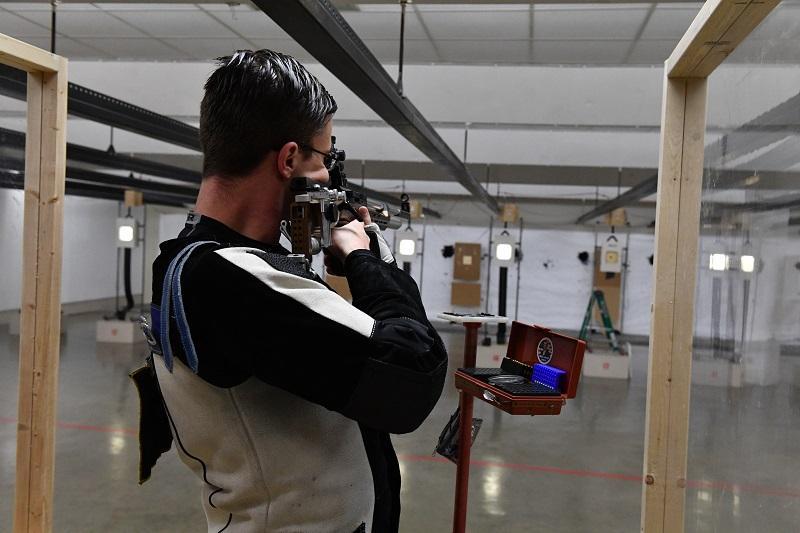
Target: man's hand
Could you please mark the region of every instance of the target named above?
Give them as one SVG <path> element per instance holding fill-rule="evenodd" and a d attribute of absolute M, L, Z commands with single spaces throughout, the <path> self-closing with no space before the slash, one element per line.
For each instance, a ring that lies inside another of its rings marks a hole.
<path fill-rule="evenodd" d="M 326 249 L 325 262 L 328 272 L 334 274 L 331 271 L 331 255 L 343 265 L 346 258 L 352 251 L 361 249 L 370 250 L 370 239 L 365 230 L 363 225 L 372 223 L 369 211 L 366 207 L 362 206 L 358 210 L 359 215 L 363 221 L 354 220 L 343 226 L 332 229 L 331 237 L 332 243 L 330 247 Z"/>

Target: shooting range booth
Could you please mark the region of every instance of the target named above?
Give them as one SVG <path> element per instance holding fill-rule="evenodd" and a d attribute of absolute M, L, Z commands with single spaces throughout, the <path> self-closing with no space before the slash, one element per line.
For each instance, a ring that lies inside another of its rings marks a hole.
<path fill-rule="evenodd" d="M 698 281 L 697 265 L 707 259 L 701 247 L 703 220 L 704 161 L 708 144 L 707 109 L 719 94 L 710 93 L 708 79 L 780 2 L 776 0 L 709 0 L 704 4 L 663 66 L 661 111 L 652 281 L 642 471 L 633 477 L 636 495 L 641 494 L 640 530 L 647 533 L 684 532 L 687 521 L 687 491 L 698 489 L 687 474 L 690 454 L 693 361 Z M 66 158 L 67 59 L 0 33 L 0 63 L 27 72 L 27 126 L 26 130 L 19 367 L 13 519 L 13 533 L 53 531 L 53 513 L 61 318 L 61 289 Z M 506 361 L 499 362 L 504 371 L 533 374 L 538 363 L 561 371 L 547 375 L 563 386 L 557 394 L 521 395 L 505 384 L 491 383 L 492 373 L 466 359 L 455 373 L 453 382 L 462 402 L 475 400 L 511 415 L 554 415 L 568 411 L 573 398 L 580 399 L 579 377 L 583 348 L 580 342 L 552 330 L 546 322 L 540 327 L 516 323 L 511 328 Z M 555 355 L 562 340 L 569 358 L 553 355 L 553 365 L 532 359 L 540 351 L 547 360 L 547 337 Z M 462 320 L 470 335 L 464 351 L 475 353 L 479 321 Z M 466 507 L 456 502 L 454 532 L 466 529 Z M 721 490 L 732 497 L 747 485 L 717 485 L 700 488 Z M 480 285 L 469 280 L 470 305 L 481 300 Z M 468 191 L 482 201 L 495 201 L 480 184 Z M 470 467 L 467 444 L 458 478 L 465 482 Z M 274 7 L 329 4 L 329 2 L 276 2 Z M 780 497 L 798 498 L 796 489 L 781 489 Z M 769 127 L 755 124 L 752 135 L 768 132 Z M 353 120 L 349 127 L 362 127 L 363 123 Z M 788 267 L 800 269 L 800 258 Z M 480 267 L 480 245 L 477 258 L 473 266 Z M 471 413 L 463 410 L 464 420 L 471 420 Z M 766 494 L 770 489 L 757 485 L 757 489 Z M 457 296 L 468 295 L 463 286 Z M 347 65 L 356 65 L 349 56 Z"/>

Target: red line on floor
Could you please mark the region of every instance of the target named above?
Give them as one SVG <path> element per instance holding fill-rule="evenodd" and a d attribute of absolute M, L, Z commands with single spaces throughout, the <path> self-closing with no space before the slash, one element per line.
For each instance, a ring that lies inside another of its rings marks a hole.
<path fill-rule="evenodd" d="M 477 460 L 470 460 L 470 466 L 502 468 L 519 471 L 532 471 L 579 477 L 619 480 L 642 483 L 642 476 L 595 471 L 566 469 L 554 467 L 525 464 L 511 463 Z M 694 489 L 700 489 L 704 488 L 736 493 L 746 492 L 774 496 L 800 498 L 800 490 L 790 488 L 772 487 L 761 485 L 714 481 L 688 480 L 687 487 Z M 412 462 L 423 462 L 450 463 L 450 461 L 440 456 L 398 454 L 400 460 Z"/>
<path fill-rule="evenodd" d="M 469 465 L 477 467 L 492 467 L 520 471 L 529 471 L 578 477 L 617 480 L 641 483 L 643 476 L 598 471 L 567 469 L 547 466 L 479 460 L 471 460 Z M 688 488 L 697 489 L 710 489 L 733 493 L 744 492 L 783 497 L 800 498 L 800 490 L 790 488 L 772 487 L 760 485 L 704 480 L 690 480 L 686 483 Z M 62 422 L 57 422 L 59 428 L 108 433 L 115 433 L 133 436 L 138 435 L 138 430 L 131 428 L 121 428 Z M 400 461 L 417 462 L 450 463 L 450 461 L 440 456 L 436 456 L 405 454 L 397 454 Z M 0 424 L 16 424 L 16 419 L 0 417 Z"/>
<path fill-rule="evenodd" d="M 117 433 L 135 436 L 139 434 L 136 429 L 89 425 L 83 424 L 63 422 L 56 422 L 57 427 L 67 429 L 75 429 L 87 431 L 110 433 Z M 12 418 L 0 417 L 0 423 L 5 424 L 16 424 L 17 420 Z"/>

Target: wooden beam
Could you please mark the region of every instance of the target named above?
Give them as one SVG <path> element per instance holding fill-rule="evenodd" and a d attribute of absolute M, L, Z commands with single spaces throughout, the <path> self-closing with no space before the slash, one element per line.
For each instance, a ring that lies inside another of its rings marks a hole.
<path fill-rule="evenodd" d="M 46 532 L 52 530 L 52 511 L 55 453 L 55 431 L 60 333 L 62 236 L 66 157 L 67 60 L 54 56 L 59 61 L 56 71 L 30 72 L 27 79 L 28 120 L 25 175 L 19 392 L 14 532 Z"/>
<path fill-rule="evenodd" d="M 666 62 L 666 69 L 670 78 L 705 78 L 758 26 L 779 2 L 779 0 L 709 0 L 703 7 Z"/>
<path fill-rule="evenodd" d="M 700 195 L 702 185 L 707 84 L 706 79 L 676 80 L 665 76 L 662 109 L 662 125 L 657 201 L 654 270 L 646 417 L 642 532 L 671 532 L 683 530 L 690 385 L 692 353 L 694 296 L 700 213 Z"/>
<path fill-rule="evenodd" d="M 61 57 L 26 43 L 0 33 L 0 63 L 29 72 L 57 72 L 61 65 Z"/>

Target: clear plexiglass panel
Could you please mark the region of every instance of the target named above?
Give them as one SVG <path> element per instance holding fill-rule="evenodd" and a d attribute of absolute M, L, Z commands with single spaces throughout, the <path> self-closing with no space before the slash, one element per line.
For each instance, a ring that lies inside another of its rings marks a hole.
<path fill-rule="evenodd" d="M 697 532 L 797 531 L 800 520 L 800 297 L 800 68 L 800 4 L 787 2 L 780 5 L 710 77 L 696 300 L 690 424 L 686 531 Z"/>
<path fill-rule="evenodd" d="M 8 132 L 24 132 L 27 124 L 27 103 L 0 95 L 0 251 L 0 305 L 0 532 L 11 531 L 13 514 L 15 474 L 18 392 L 18 377 L 19 339 L 22 260 L 23 197 L 22 185 L 24 177 L 24 148 L 9 138 Z"/>

